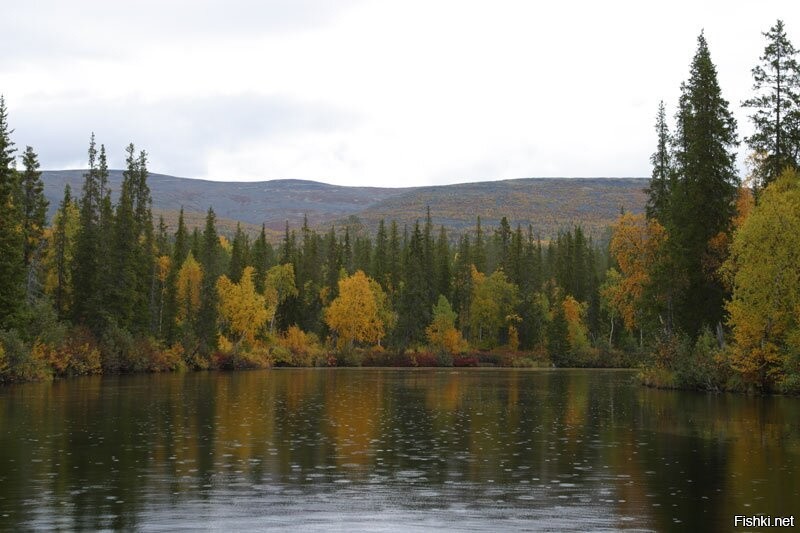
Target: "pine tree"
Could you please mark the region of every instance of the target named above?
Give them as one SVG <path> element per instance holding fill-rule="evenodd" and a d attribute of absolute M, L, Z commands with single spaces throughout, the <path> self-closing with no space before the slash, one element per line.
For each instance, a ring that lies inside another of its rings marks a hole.
<path fill-rule="evenodd" d="M 755 96 L 741 104 L 754 110 L 750 117 L 755 127 L 755 132 L 744 140 L 755 153 L 764 155 L 756 158 L 757 164 L 754 172 L 758 180 L 756 185 L 763 188 L 770 183 L 788 166 L 797 168 L 800 163 L 800 68 L 796 59 L 797 51 L 787 37 L 783 21 L 778 20 L 775 25 L 763 34 L 768 43 L 760 59 L 761 63 L 752 69 Z"/>
<path fill-rule="evenodd" d="M 23 158 L 24 170 L 21 177 L 22 193 L 22 209 L 24 241 L 24 253 L 23 260 L 26 267 L 31 265 L 35 251 L 39 248 L 46 223 L 46 217 L 48 202 L 44 196 L 44 187 L 41 177 L 37 155 L 30 146 L 27 146 Z"/>
<path fill-rule="evenodd" d="M 389 280 L 387 276 L 389 265 L 388 250 L 389 242 L 384 220 L 382 218 L 379 222 L 374 251 L 371 271 L 375 280 L 379 283 L 384 290 L 388 292 L 389 288 Z"/>
<path fill-rule="evenodd" d="M 425 338 L 425 328 L 430 322 L 430 315 L 432 306 L 429 302 L 429 288 L 430 270 L 426 270 L 426 263 L 424 238 L 418 222 L 416 222 L 404 257 L 404 282 L 400 296 L 399 307 L 399 318 L 396 330 L 397 341 L 400 347 L 404 348 L 416 342 L 423 342 Z"/>
<path fill-rule="evenodd" d="M 97 165 L 97 151 L 94 133 L 92 133 L 88 152 L 89 162 L 88 170 L 84 175 L 84 180 L 80 202 L 80 224 L 76 239 L 72 274 L 73 294 L 72 310 L 73 320 L 77 323 L 87 325 L 98 334 L 104 322 L 101 313 L 103 295 L 100 284 L 101 259 L 107 249 L 101 246 L 100 214 L 102 206 L 102 199 L 100 183 L 100 176 Z"/>
<path fill-rule="evenodd" d="M 228 271 L 228 276 L 231 282 L 235 283 L 239 283 L 243 270 L 249 263 L 247 245 L 247 238 L 241 228 L 241 224 L 237 222 L 236 232 L 232 243 L 231 254 L 231 258 Z"/>
<path fill-rule="evenodd" d="M 472 249 L 472 253 L 473 263 L 478 271 L 481 272 L 486 273 L 486 252 L 480 216 L 477 216 L 475 239 Z"/>
<path fill-rule="evenodd" d="M 196 334 L 199 340 L 202 353 L 207 355 L 216 347 L 217 317 L 217 300 L 216 281 L 220 274 L 220 245 L 215 223 L 216 217 L 213 208 L 209 208 L 202 237 L 201 259 L 200 264 L 203 273 L 203 277 L 200 295 L 201 299 L 201 304 L 198 317 Z"/>
<path fill-rule="evenodd" d="M 666 109 L 663 101 L 660 101 L 656 122 L 657 144 L 656 150 L 651 157 L 651 163 L 653 167 L 650 184 L 645 191 L 648 196 L 646 207 L 647 218 L 656 218 L 663 224 L 667 224 L 666 217 L 669 212 L 669 200 L 673 187 L 673 178 L 670 148 L 671 138 L 666 121 Z"/>
<path fill-rule="evenodd" d="M 451 297 L 452 284 L 451 257 L 450 247 L 445 227 L 442 225 L 436 242 L 435 255 L 435 284 L 434 289 L 437 296 L 437 302 L 440 295 L 449 300 Z"/>
<path fill-rule="evenodd" d="M 54 251 L 54 263 L 55 277 L 54 300 L 56 312 L 60 318 L 65 318 L 69 305 L 71 272 L 70 251 L 72 245 L 69 234 L 69 213 L 73 205 L 70 185 L 66 184 L 64 191 L 64 196 L 60 205 L 54 221 L 52 244 Z"/>
<path fill-rule="evenodd" d="M 263 223 L 261 231 L 254 243 L 251 252 L 251 261 L 255 269 L 255 282 L 256 288 L 259 292 L 263 292 L 264 288 L 264 280 L 267 270 L 275 264 L 274 250 L 271 245 L 267 240 L 266 235 L 266 229 Z"/>
<path fill-rule="evenodd" d="M 673 255 L 678 258 L 676 277 L 685 279 L 686 283 L 678 317 L 687 333 L 694 334 L 704 325 L 714 325 L 722 319 L 725 291 L 720 281 L 708 267 L 710 257 L 717 253 L 714 248 L 730 230 L 739 180 L 735 168 L 736 123 L 721 92 L 705 38 L 702 32 L 698 39 L 698 48 L 692 62 L 690 78 L 682 84 L 675 139 L 675 164 L 677 175 L 674 192 L 670 197 L 669 240 Z"/>
<path fill-rule="evenodd" d="M 14 166 L 14 144 L 9 137 L 13 131 L 9 129 L 4 98 L 0 94 L 0 329 L 8 328 L 14 323 L 19 313 L 24 287 L 23 235 L 21 229 L 20 210 L 14 199 L 18 196 L 16 173 Z"/>

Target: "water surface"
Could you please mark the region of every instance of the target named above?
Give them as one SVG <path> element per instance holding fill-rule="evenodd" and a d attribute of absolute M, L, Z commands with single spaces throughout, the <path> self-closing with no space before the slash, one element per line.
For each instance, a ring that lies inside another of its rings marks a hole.
<path fill-rule="evenodd" d="M 285 369 L 266 371 L 88 378 L 0 388 L 0 529 L 134 529 L 143 531 L 280 529 L 285 530 L 576 530 L 731 530 L 735 514 L 800 515 L 800 399 L 752 397 L 649 390 L 637 386 L 630 371 L 478 369 Z"/>

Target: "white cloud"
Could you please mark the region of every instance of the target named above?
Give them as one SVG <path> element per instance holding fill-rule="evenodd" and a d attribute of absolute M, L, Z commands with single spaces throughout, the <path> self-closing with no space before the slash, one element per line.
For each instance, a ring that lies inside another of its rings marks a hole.
<path fill-rule="evenodd" d="M 705 28 L 724 94 L 739 118 L 740 134 L 750 130 L 739 103 L 750 94 L 750 70 L 765 47 L 760 33 L 782 17 L 796 45 L 800 43 L 800 8 L 793 2 L 762 2 L 756 10 L 745 2 L 674 2 L 660 10 L 645 2 L 503 2 L 427 1 L 342 3 L 336 2 L 206 2 L 143 2 L 134 7 L 105 2 L 14 2 L 4 9 L 16 23 L 0 36 L 0 46 L 13 52 L 0 58 L 0 73 L 17 144 L 33 144 L 48 169 L 80 164 L 92 129 L 120 162 L 124 145 L 131 139 L 150 153 L 152 170 L 171 174 L 222 179 L 302 178 L 345 184 L 404 185 L 540 176 L 648 176 L 655 110 L 661 98 L 673 110 L 701 29 Z"/>

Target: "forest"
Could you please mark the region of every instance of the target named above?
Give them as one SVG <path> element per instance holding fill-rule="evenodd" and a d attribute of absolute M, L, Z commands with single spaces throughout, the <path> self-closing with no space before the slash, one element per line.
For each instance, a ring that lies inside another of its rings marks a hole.
<path fill-rule="evenodd" d="M 683 81 L 672 128 L 663 101 L 658 110 L 651 179 L 644 216 L 622 212 L 605 239 L 592 239 L 582 226 L 563 228 L 554 235 L 536 235 L 532 227 L 512 226 L 504 216 L 497 227 L 483 227 L 479 217 L 471 228 L 456 235 L 433 225 L 429 209 L 412 225 L 382 219 L 375 234 L 343 228 L 286 227 L 280 243 L 273 246 L 264 227 L 254 239 L 239 227 L 230 234 L 221 234 L 210 206 L 203 230 L 188 231 L 182 211 L 174 230 L 153 216 L 146 153 L 128 145 L 121 189 L 115 203 L 111 200 L 106 149 L 91 136 L 82 190 L 66 189 L 53 219 L 48 221 L 38 156 L 30 145 L 23 152 L 19 171 L 6 102 L 0 96 L 0 382 L 12 383 L 78 375 L 288 366 L 572 366 L 637 367 L 643 384 L 661 387 L 796 393 L 800 390 L 800 207 L 800 69 L 782 21 L 764 33 L 767 45 L 753 72 L 753 96 L 741 105 L 751 110 L 754 133 L 746 139 L 750 175 L 743 180 L 736 169 L 737 125 L 721 90 L 705 36 L 700 34 L 687 81 Z"/>

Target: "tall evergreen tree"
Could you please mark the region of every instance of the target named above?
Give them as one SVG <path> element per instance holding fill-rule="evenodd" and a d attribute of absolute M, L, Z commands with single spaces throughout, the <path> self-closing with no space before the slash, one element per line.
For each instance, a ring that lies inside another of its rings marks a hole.
<path fill-rule="evenodd" d="M 389 245 L 387 232 L 384 220 L 380 219 L 375 244 L 372 265 L 372 275 L 379 283 L 385 292 L 389 290 L 389 281 L 387 277 L 388 269 L 389 254 L 388 247 Z"/>
<path fill-rule="evenodd" d="M 477 216 L 475 238 L 472 250 L 472 257 L 474 265 L 479 272 L 486 273 L 487 262 L 486 259 L 486 251 L 480 216 Z"/>
<path fill-rule="evenodd" d="M 744 102 L 743 106 L 751 108 L 755 111 L 750 117 L 755 127 L 754 134 L 744 139 L 749 147 L 762 157 L 756 157 L 756 167 L 754 171 L 760 187 L 764 187 L 770 183 L 788 166 L 797 168 L 800 161 L 800 68 L 796 59 L 797 51 L 787 37 L 783 21 L 779 19 L 768 32 L 763 33 L 768 43 L 760 59 L 761 63 L 752 69 L 755 96 Z"/>
<path fill-rule="evenodd" d="M 429 284 L 431 270 L 426 270 L 426 263 L 424 237 L 418 222 L 416 222 L 410 238 L 404 261 L 404 282 L 400 296 L 398 324 L 395 331 L 398 344 L 402 349 L 416 342 L 423 342 L 425 337 L 425 328 L 430 322 L 430 316 L 432 307 L 429 302 Z"/>
<path fill-rule="evenodd" d="M 451 293 L 452 285 L 451 256 L 450 247 L 445 226 L 441 225 L 438 238 L 436 242 L 435 255 L 435 284 L 434 289 L 437 296 L 441 295 L 449 300 L 452 298 Z"/>
<path fill-rule="evenodd" d="M 714 325 L 722 319 L 722 305 L 725 292 L 721 283 L 708 266 L 718 251 L 719 236 L 727 233 L 730 229 L 739 181 L 735 168 L 736 123 L 721 92 L 705 38 L 702 32 L 698 39 L 698 48 L 692 62 L 690 78 L 681 86 L 674 154 L 677 175 L 675 190 L 670 199 L 669 240 L 673 255 L 678 258 L 676 277 L 685 280 L 685 288 L 678 316 L 685 330 L 694 335 L 703 325 Z"/>
<path fill-rule="evenodd" d="M 26 266 L 30 265 L 35 252 L 39 248 L 46 223 L 46 217 L 48 202 L 44 195 L 44 185 L 41 178 L 40 166 L 37 155 L 30 146 L 27 146 L 23 158 L 23 164 L 24 170 L 21 176 L 22 198 L 22 227 L 24 235 L 24 252 L 23 261 Z"/>
<path fill-rule="evenodd" d="M 54 293 L 54 305 L 59 318 L 66 318 L 66 314 L 69 307 L 69 297 L 70 293 L 69 284 L 71 277 L 70 269 L 71 265 L 68 255 L 70 244 L 68 230 L 69 212 L 73 204 L 70 185 L 66 184 L 62 201 L 59 206 L 54 222 L 52 244 L 54 251 L 55 286 Z"/>
<path fill-rule="evenodd" d="M 670 148 L 671 138 L 666 120 L 666 109 L 663 101 L 660 101 L 656 120 L 657 146 L 656 150 L 651 157 L 651 162 L 653 169 L 649 186 L 645 191 L 648 196 L 646 207 L 647 218 L 655 218 L 661 221 L 662 225 L 667 223 L 666 218 L 669 212 L 669 199 L 672 192 L 674 175 L 672 171 Z"/>
<path fill-rule="evenodd" d="M 7 111 L 4 98 L 0 94 L 0 329 L 8 328 L 13 324 L 19 313 L 24 288 L 23 235 L 20 229 L 20 210 L 15 201 L 18 195 L 16 173 L 14 166 L 14 144 L 9 137 L 13 131 L 9 129 Z"/>
<path fill-rule="evenodd" d="M 103 293 L 101 289 L 101 259 L 107 249 L 101 246 L 101 211 L 103 199 L 100 183 L 100 174 L 97 164 L 97 151 L 94 133 L 92 133 L 88 152 L 88 169 L 85 174 L 80 201 L 80 222 L 75 244 L 72 278 L 73 290 L 72 315 L 75 322 L 87 325 L 98 334 L 105 320 L 102 314 Z"/>
<path fill-rule="evenodd" d="M 239 283 L 243 270 L 249 263 L 247 238 L 242 229 L 240 223 L 237 223 L 236 230 L 232 244 L 231 251 L 231 257 L 228 270 L 228 278 L 234 283 Z"/>
<path fill-rule="evenodd" d="M 202 235 L 201 264 L 203 275 L 201 290 L 201 304 L 198 317 L 196 335 L 200 342 L 201 352 L 207 355 L 216 347 L 217 317 L 217 300 L 216 281 L 220 274 L 221 262 L 221 248 L 216 227 L 216 216 L 211 206 L 207 213 L 204 231 Z"/>

